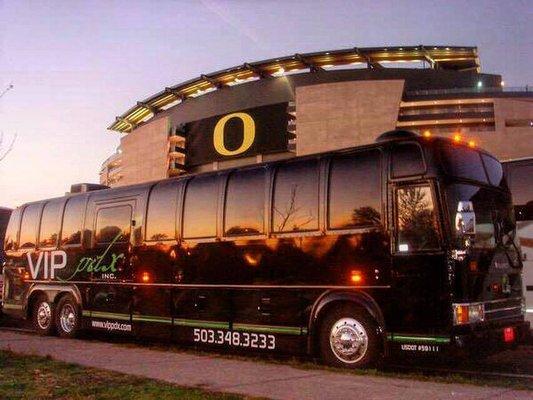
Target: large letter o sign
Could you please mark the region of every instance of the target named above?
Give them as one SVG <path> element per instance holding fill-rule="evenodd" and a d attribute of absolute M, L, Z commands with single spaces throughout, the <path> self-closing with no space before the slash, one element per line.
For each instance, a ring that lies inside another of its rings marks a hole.
<path fill-rule="evenodd" d="M 220 154 L 226 156 L 231 156 L 241 154 L 250 148 L 254 141 L 255 137 L 255 123 L 253 119 L 249 114 L 243 113 L 233 113 L 225 116 L 220 119 L 215 126 L 213 139 L 215 150 Z M 227 122 L 233 118 L 239 118 L 243 123 L 243 140 L 241 146 L 234 150 L 229 150 L 225 147 L 224 140 L 224 129 Z"/>

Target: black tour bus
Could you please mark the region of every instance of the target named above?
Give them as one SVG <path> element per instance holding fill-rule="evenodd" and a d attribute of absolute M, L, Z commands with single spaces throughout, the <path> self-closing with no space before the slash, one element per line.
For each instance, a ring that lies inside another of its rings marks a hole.
<path fill-rule="evenodd" d="M 516 244 L 512 202 L 499 162 L 487 153 L 443 138 L 421 137 L 407 131 L 394 131 L 382 135 L 374 144 L 350 149 L 112 189 L 104 189 L 26 204 L 13 211 L 5 243 L 7 258 L 4 269 L 4 313 L 32 320 L 38 333 L 72 337 L 85 328 L 236 349 L 315 354 L 328 364 L 355 368 L 372 364 L 393 351 L 408 354 L 442 353 L 456 349 L 499 349 L 518 344 L 529 330 L 524 318 L 520 252 Z"/>

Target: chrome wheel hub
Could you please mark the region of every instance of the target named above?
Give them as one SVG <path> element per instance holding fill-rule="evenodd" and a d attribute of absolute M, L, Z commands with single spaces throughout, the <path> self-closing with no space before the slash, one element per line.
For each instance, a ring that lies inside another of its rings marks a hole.
<path fill-rule="evenodd" d="M 61 327 L 64 332 L 69 333 L 73 331 L 76 325 L 76 312 L 73 306 L 69 304 L 65 304 L 62 308 L 60 315 L 60 319 L 59 317 Z"/>
<path fill-rule="evenodd" d="M 52 314 L 50 305 L 46 302 L 42 302 L 39 306 L 37 312 L 37 322 L 39 327 L 44 330 L 48 329 L 50 327 L 52 319 Z"/>
<path fill-rule="evenodd" d="M 365 356 L 368 346 L 368 335 L 363 325 L 353 318 L 342 318 L 334 323 L 330 332 L 330 345 L 333 352 L 338 359 L 344 363 L 355 363 L 359 361 Z"/>

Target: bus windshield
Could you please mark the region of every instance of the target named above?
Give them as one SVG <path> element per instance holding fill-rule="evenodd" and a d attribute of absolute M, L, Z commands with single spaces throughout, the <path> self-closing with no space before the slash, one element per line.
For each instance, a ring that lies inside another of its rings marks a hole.
<path fill-rule="evenodd" d="M 473 243 L 473 247 L 478 248 L 494 248 L 498 245 L 509 246 L 514 238 L 515 221 L 514 221 L 512 205 L 510 196 L 489 188 L 466 184 L 450 184 L 446 190 L 446 194 L 448 205 L 449 215 L 452 227 L 455 227 L 455 215 L 459 201 L 472 201 L 476 219 L 476 232 Z"/>
<path fill-rule="evenodd" d="M 481 182 L 486 184 L 489 183 L 481 157 L 479 152 L 461 146 L 443 145 L 441 148 L 441 158 L 446 173 L 454 177 L 466 179 Z M 495 168 L 491 162 L 491 170 Z M 498 163 L 500 170 L 502 166 Z M 493 175 L 497 175 L 496 171 Z M 499 184 L 499 179 L 496 184 Z M 495 176 L 494 180 L 497 180 Z"/>

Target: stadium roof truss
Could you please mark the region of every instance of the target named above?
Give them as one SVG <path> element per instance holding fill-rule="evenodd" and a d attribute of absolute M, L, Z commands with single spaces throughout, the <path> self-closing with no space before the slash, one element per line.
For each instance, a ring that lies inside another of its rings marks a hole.
<path fill-rule="evenodd" d="M 120 116 L 116 117 L 116 121 L 107 128 L 111 130 L 125 133 L 130 132 L 140 124 L 149 120 L 156 114 L 182 102 L 188 98 L 195 97 L 229 86 L 259 79 L 265 79 L 282 76 L 287 73 L 306 70 L 310 72 L 319 73 L 329 68 L 361 64 L 366 64 L 368 68 L 383 68 L 383 63 L 427 62 L 431 68 L 447 70 L 480 72 L 480 65 L 476 47 L 429 46 L 419 45 L 420 46 L 355 48 L 293 55 L 279 58 L 244 64 L 239 66 L 208 74 L 203 74 L 199 77 L 165 89 L 145 100 L 140 102 Z"/>

